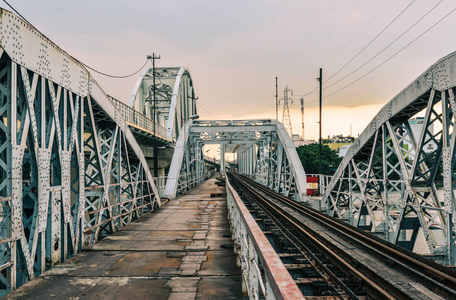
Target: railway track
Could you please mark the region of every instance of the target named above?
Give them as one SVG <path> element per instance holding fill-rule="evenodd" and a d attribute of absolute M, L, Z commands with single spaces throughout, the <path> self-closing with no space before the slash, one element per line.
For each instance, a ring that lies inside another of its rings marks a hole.
<path fill-rule="evenodd" d="M 236 173 L 229 173 L 230 179 L 239 191 L 241 196 L 264 229 L 266 233 L 273 236 L 270 240 L 274 243 L 287 267 L 305 296 L 315 295 L 315 288 L 308 288 L 312 283 L 325 281 L 327 285 L 325 292 L 317 291 L 318 296 L 324 296 L 328 299 L 456 299 L 456 272 L 417 255 L 411 252 L 369 235 L 356 228 L 273 192 L 253 181 Z"/>

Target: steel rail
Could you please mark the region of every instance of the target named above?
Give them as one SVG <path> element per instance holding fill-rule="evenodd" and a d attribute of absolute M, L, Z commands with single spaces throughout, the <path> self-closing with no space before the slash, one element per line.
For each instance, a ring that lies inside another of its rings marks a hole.
<path fill-rule="evenodd" d="M 266 208 L 264 206 L 262 201 L 258 201 L 261 196 L 248 186 L 234 177 L 237 183 L 241 185 L 254 201 L 263 211 L 280 229 L 282 233 L 296 248 L 301 250 L 304 257 L 308 258 L 310 265 L 314 267 L 315 269 L 339 295 L 343 300 L 348 294 L 353 299 L 359 299 L 353 291 L 338 277 L 328 268 L 326 264 L 321 261 L 299 238 L 288 229 L 286 225 L 298 226 L 295 222 L 287 218 L 287 224 L 284 224 L 277 218 Z M 339 291 L 341 288 L 346 294 Z M 334 281 L 335 282 L 330 282 L 329 278 Z"/>
<path fill-rule="evenodd" d="M 281 195 L 273 192 L 267 189 L 250 179 L 242 177 L 257 189 L 299 211 L 299 213 L 304 214 L 308 217 L 316 220 L 350 239 L 360 245 L 365 249 L 375 253 L 376 256 L 384 258 L 388 262 L 395 266 L 399 266 L 404 271 L 415 279 L 435 292 L 445 297 L 449 297 L 456 298 L 456 272 L 448 268 L 446 268 L 431 261 L 425 261 L 425 259 L 411 252 L 393 245 L 391 246 L 386 242 L 370 236 L 358 229 L 341 222 L 312 209 L 304 206 Z M 352 264 L 357 265 L 356 259 L 347 256 L 347 261 L 352 261 Z M 313 236 L 320 236 L 318 233 L 314 232 Z M 370 271 L 371 275 L 376 276 L 375 272 Z"/>
<path fill-rule="evenodd" d="M 403 295 L 401 291 L 397 290 L 392 294 L 379 285 L 373 280 L 358 270 L 356 266 L 351 265 L 346 259 L 326 245 L 318 238 L 314 232 L 310 232 L 309 228 L 305 228 L 297 219 L 285 212 L 279 209 L 264 198 L 264 196 L 259 193 L 245 182 L 245 178 L 238 175 L 237 176 L 233 174 L 233 177 L 237 179 L 240 184 L 250 193 L 250 195 L 263 203 L 269 207 L 269 209 L 280 215 L 288 224 L 311 241 L 316 246 L 341 265 L 350 273 L 367 285 L 370 292 L 375 294 L 380 299 L 392 299 L 390 300 L 398 299 L 398 295 L 402 299 L 409 299 Z M 352 299 L 359 299 L 352 291 L 347 288 L 345 284 L 340 285 Z M 340 279 L 335 279 L 331 271 L 327 273 L 340 284 Z"/>
<path fill-rule="evenodd" d="M 266 193 L 276 198 L 298 210 L 300 212 L 325 224 L 329 227 L 349 237 L 365 248 L 388 260 L 393 261 L 394 264 L 400 266 L 411 275 L 416 277 L 422 283 L 426 285 L 431 285 L 433 289 L 438 288 L 444 296 L 450 296 L 456 298 L 456 272 L 448 268 L 446 268 L 431 261 L 424 261 L 424 258 L 419 258 L 413 252 L 402 249 L 385 241 L 378 240 L 357 229 L 342 222 L 287 198 L 282 195 L 275 193 L 267 189 L 250 179 L 246 179 L 252 184 Z"/>

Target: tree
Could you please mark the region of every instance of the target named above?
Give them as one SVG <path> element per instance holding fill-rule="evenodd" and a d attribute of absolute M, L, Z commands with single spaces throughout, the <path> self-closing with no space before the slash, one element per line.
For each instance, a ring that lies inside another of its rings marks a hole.
<path fill-rule="evenodd" d="M 305 171 L 308 174 L 319 174 L 319 144 L 310 144 L 306 145 L 300 146 L 296 148 L 297 152 Z M 338 157 L 337 151 L 333 150 L 326 145 L 322 145 L 322 173 L 326 175 L 333 175 L 338 166 L 343 158 Z"/>

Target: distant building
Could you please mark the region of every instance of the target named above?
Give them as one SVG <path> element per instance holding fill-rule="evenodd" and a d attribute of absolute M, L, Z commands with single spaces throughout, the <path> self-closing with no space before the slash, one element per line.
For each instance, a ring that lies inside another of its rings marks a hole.
<path fill-rule="evenodd" d="M 342 134 L 340 135 L 333 135 L 333 137 L 328 136 L 328 138 L 329 139 L 325 140 L 325 144 L 334 143 L 353 143 L 355 139 L 354 137 L 350 136 L 343 136 Z"/>
<path fill-rule="evenodd" d="M 294 134 L 293 133 L 292 138 L 295 148 L 306 145 L 313 144 L 317 143 L 317 141 L 311 140 L 303 140 L 302 137 L 299 136 L 299 134 Z"/>
<path fill-rule="evenodd" d="M 346 153 L 348 149 L 353 143 L 325 143 L 330 149 L 334 150 L 338 153 L 339 157 L 343 157 Z"/>
<path fill-rule="evenodd" d="M 328 136 L 328 138 L 324 140 L 324 144 L 329 146 L 328 147 L 331 149 L 336 151 L 337 152 L 339 157 L 344 157 L 348 149 L 353 143 L 355 139 L 354 137 L 350 136 L 345 136 L 341 135 L 333 135 L 332 137 Z"/>

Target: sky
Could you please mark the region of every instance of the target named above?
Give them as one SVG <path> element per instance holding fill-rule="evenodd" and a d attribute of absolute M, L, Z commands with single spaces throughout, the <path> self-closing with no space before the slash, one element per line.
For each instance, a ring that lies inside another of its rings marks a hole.
<path fill-rule="evenodd" d="M 318 69 L 323 68 L 323 137 L 339 134 L 358 136 L 379 110 L 379 109 L 439 59 L 456 50 L 456 40 L 453 36 L 456 25 L 456 11 L 430 29 L 439 20 L 456 8 L 456 2 L 451 0 L 326 0 L 318 1 L 296 0 L 285 1 L 271 0 L 224 0 L 177 0 L 173 1 L 105 0 L 54 1 L 10 0 L 8 2 L 39 30 L 68 53 L 93 68 L 112 75 L 126 75 L 137 71 L 145 62 L 147 55 L 160 54 L 162 58 L 155 63 L 159 67 L 186 67 L 190 70 L 198 99 L 198 113 L 201 119 L 250 119 L 275 118 L 275 77 L 278 77 L 280 99 L 286 86 L 292 90 L 294 103 L 290 108 L 293 132 L 301 135 L 300 97 L 305 101 L 305 139 L 318 139 Z M 125 79 L 114 79 L 95 74 L 94 76 L 107 93 L 127 103 L 140 73 Z M 282 107 L 279 108 L 279 120 L 282 121 Z M 3 1 L 0 6 L 10 10 Z"/>

